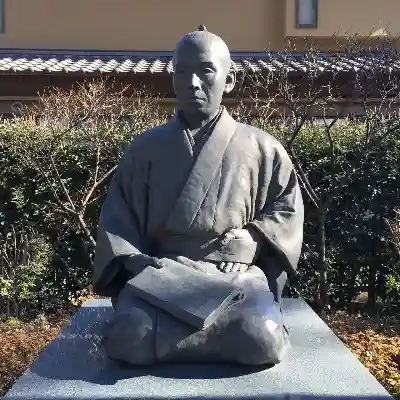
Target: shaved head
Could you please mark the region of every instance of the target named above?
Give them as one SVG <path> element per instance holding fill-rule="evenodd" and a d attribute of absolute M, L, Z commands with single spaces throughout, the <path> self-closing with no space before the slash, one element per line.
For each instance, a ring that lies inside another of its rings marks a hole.
<path fill-rule="evenodd" d="M 225 42 L 218 36 L 208 31 L 203 27 L 199 27 L 199 30 L 185 34 L 178 42 L 176 46 L 173 59 L 174 75 L 173 83 L 175 92 L 179 106 L 189 120 L 207 120 L 218 112 L 222 99 L 223 93 L 228 93 L 233 89 L 235 82 L 235 75 L 231 68 L 231 58 L 229 49 Z"/>
<path fill-rule="evenodd" d="M 181 50 L 187 46 L 192 46 L 197 48 L 201 51 L 207 49 L 218 54 L 222 61 L 226 66 L 227 70 L 229 70 L 231 63 L 231 58 L 229 49 L 227 45 L 224 40 L 220 37 L 204 29 L 185 34 L 178 42 L 175 48 L 174 57 L 174 65 L 175 63 L 175 59 L 177 55 Z"/>

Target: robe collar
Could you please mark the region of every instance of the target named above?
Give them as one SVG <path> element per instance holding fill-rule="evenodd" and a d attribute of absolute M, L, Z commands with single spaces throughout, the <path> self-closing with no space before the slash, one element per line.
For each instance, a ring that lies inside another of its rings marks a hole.
<path fill-rule="evenodd" d="M 224 107 L 220 115 L 210 136 L 202 148 L 198 157 L 194 163 L 183 189 L 176 200 L 168 217 L 166 223 L 166 229 L 173 231 L 180 231 L 192 225 L 205 198 L 213 180 L 221 166 L 224 154 L 228 146 L 236 131 L 237 123 L 229 114 Z M 182 132 L 184 129 L 181 124 Z"/>

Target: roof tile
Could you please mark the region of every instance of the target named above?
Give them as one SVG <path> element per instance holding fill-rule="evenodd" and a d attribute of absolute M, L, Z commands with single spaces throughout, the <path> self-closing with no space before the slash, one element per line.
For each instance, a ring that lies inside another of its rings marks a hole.
<path fill-rule="evenodd" d="M 54 50 L 44 50 L 0 49 L 0 71 L 7 72 L 18 72 L 29 71 L 33 73 L 50 72 L 59 72 L 68 73 L 72 72 L 95 73 L 171 74 L 173 70 L 172 59 L 172 52 L 136 52 L 104 51 Z M 290 72 L 304 72 L 312 70 L 323 71 L 343 72 L 374 68 L 377 64 L 369 54 L 351 56 L 342 54 L 326 53 L 317 54 L 313 59 L 307 58 L 306 54 L 301 52 L 291 53 L 238 53 L 232 52 L 232 68 L 239 73 L 246 70 L 255 71 L 267 71 L 272 72 L 283 70 Z M 400 70 L 400 63 L 398 59 L 389 62 L 391 70 Z M 382 57 L 382 67 L 389 66 Z"/>

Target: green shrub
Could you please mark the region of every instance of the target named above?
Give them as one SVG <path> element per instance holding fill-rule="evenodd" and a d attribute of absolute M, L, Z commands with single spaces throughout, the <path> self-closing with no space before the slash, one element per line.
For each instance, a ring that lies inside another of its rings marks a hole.
<path fill-rule="evenodd" d="M 396 129 L 384 136 L 377 136 L 370 144 L 367 151 L 363 145 L 365 133 L 365 122 L 344 120 L 331 132 L 335 148 L 335 157 L 331 158 L 331 151 L 324 129 L 306 124 L 299 136 L 294 148 L 304 170 L 316 193 L 320 199 L 332 195 L 325 221 L 326 247 L 326 255 L 329 266 L 327 273 L 329 286 L 329 296 L 331 304 L 343 307 L 352 302 L 361 291 L 369 290 L 369 296 L 386 298 L 391 282 L 388 278 L 397 266 L 395 259 L 396 255 L 388 244 L 388 230 L 384 221 L 387 216 L 393 216 L 393 210 L 400 206 L 400 171 L 396 166 L 400 157 L 400 129 Z M 318 233 L 316 228 L 317 214 L 307 195 L 303 192 L 306 206 L 305 245 L 299 267 L 299 282 L 302 295 L 311 300 L 315 300 L 318 292 L 318 274 L 316 268 L 318 255 L 317 240 Z M 281 132 L 281 139 L 286 142 Z M 332 175 L 335 181 L 332 186 Z"/>
<path fill-rule="evenodd" d="M 28 309 L 54 311 L 71 303 L 76 303 L 78 298 L 87 291 L 90 283 L 92 262 L 94 252 L 97 220 L 102 202 L 112 174 L 124 149 L 134 135 L 164 121 L 164 116 L 158 111 L 156 99 L 147 96 L 137 89 L 130 95 L 123 96 L 123 92 L 114 90 L 106 80 L 91 82 L 75 91 L 67 92 L 53 90 L 43 96 L 37 109 L 29 111 L 21 117 L 0 122 L 0 167 L 2 171 L 0 178 L 0 233 L 7 235 L 7 229 L 12 225 L 16 232 L 35 232 L 30 238 L 30 246 L 38 245 L 39 238 L 45 238 L 51 249 L 52 261 L 40 273 L 40 288 L 32 286 L 32 282 L 38 282 L 37 275 L 30 267 L 19 266 L 25 277 L 23 281 L 18 281 L 19 295 L 29 296 Z M 9 297 L 10 283 L 0 272 L 1 288 L 5 298 Z M 29 251 L 39 251 L 32 247 Z"/>
<path fill-rule="evenodd" d="M 3 231 L 0 237 L 0 246 L 1 252 L 0 267 L 0 301 L 7 310 L 7 315 L 11 316 L 20 317 L 23 310 L 36 301 L 35 294 L 41 287 L 51 265 L 53 254 L 53 250 L 47 239 L 42 235 L 31 232 L 16 232 L 13 226 L 5 230 L 3 224 Z"/>

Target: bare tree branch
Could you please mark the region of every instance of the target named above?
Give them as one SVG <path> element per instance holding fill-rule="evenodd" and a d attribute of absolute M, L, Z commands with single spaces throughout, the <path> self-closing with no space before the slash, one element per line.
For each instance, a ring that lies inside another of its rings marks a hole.
<path fill-rule="evenodd" d="M 82 207 L 84 207 L 85 208 L 89 201 L 93 193 L 96 189 L 98 187 L 116 170 L 117 166 L 118 165 L 115 165 L 104 174 L 101 179 L 96 182 L 91 186 L 86 195 L 86 196 L 82 202 Z"/>

